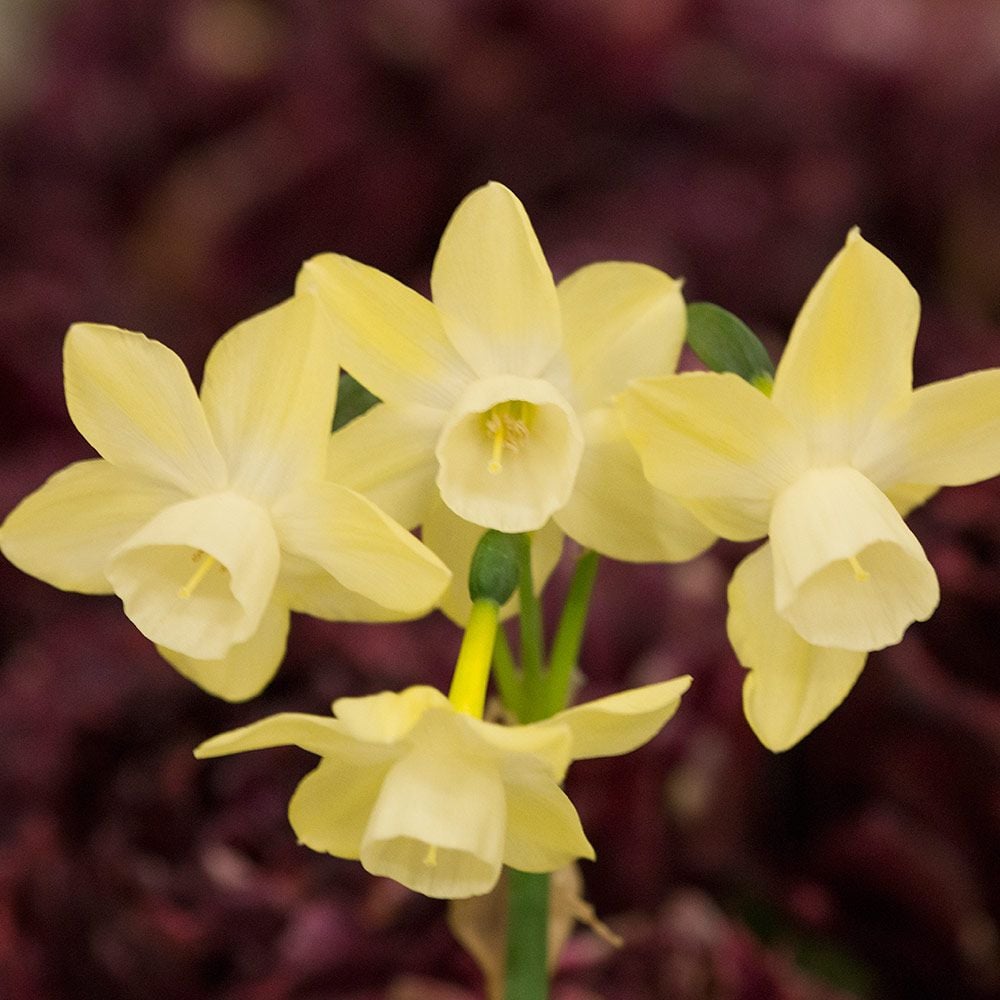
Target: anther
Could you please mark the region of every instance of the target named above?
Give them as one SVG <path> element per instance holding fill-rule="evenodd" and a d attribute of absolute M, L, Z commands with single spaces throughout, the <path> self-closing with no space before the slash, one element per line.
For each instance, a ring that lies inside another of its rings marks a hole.
<path fill-rule="evenodd" d="M 863 568 L 856 556 L 849 556 L 848 561 L 854 573 L 856 579 L 860 582 L 867 581 L 870 577 L 870 573 Z"/>
<path fill-rule="evenodd" d="M 186 584 L 178 589 L 178 597 L 188 600 L 213 566 L 217 564 L 217 559 L 203 552 L 196 552 L 193 558 L 199 562 L 197 567 Z"/>

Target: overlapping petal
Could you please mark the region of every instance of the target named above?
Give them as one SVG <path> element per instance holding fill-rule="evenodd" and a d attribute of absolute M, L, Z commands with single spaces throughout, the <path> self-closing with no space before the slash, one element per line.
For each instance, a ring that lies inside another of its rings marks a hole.
<path fill-rule="evenodd" d="M 678 375 L 636 381 L 618 400 L 625 431 L 640 455 L 646 476 L 654 486 L 675 497 L 699 502 L 695 511 L 715 533 L 736 540 L 748 540 L 765 535 L 773 498 L 809 465 L 805 440 L 763 394 L 735 375 L 697 372 Z"/>
<path fill-rule="evenodd" d="M 711 545 L 716 537 L 699 520 L 672 497 L 653 487 L 644 474 L 638 455 L 626 438 L 617 412 L 607 406 L 589 411 L 582 423 L 585 444 L 572 495 L 566 505 L 554 514 L 554 520 L 566 534 L 584 546 L 616 559 L 637 562 L 679 561 L 692 558 Z"/>
<path fill-rule="evenodd" d="M 391 404 L 378 404 L 334 433 L 329 439 L 328 466 L 330 478 L 364 495 L 383 511 L 407 529 L 418 526 L 437 495 L 435 481 L 438 465 L 434 450 L 445 417 L 444 412 L 421 406 L 395 406 Z"/>
<path fill-rule="evenodd" d="M 297 294 L 316 295 L 329 325 L 338 338 L 343 366 L 382 400 L 402 405 L 416 404 L 445 410 L 474 374 L 445 334 L 438 308 L 424 297 L 376 269 L 336 254 L 323 254 L 305 262 L 297 283 Z"/>
<path fill-rule="evenodd" d="M 563 348 L 570 361 L 574 388 L 581 412 L 603 405 L 613 396 L 624 390 L 632 379 L 674 373 L 686 334 L 686 315 L 680 282 L 652 267 L 638 263 L 602 262 L 583 267 L 567 277 L 557 287 L 564 329 Z"/>
<path fill-rule="evenodd" d="M 449 571 L 434 554 L 358 493 L 331 482 L 318 482 L 303 485 L 281 498 L 274 506 L 272 511 L 284 551 L 310 559 L 345 587 L 388 608 L 416 616 L 425 613 L 433 606 L 450 579 Z"/>
<path fill-rule="evenodd" d="M 762 743 L 775 752 L 786 750 L 797 743 L 827 717 L 843 700 L 856 682 L 867 657 L 866 652 L 814 646 L 803 640 L 775 609 L 771 547 L 766 543 L 743 560 L 737 568 L 729 585 L 729 611 L 727 626 L 730 641 L 741 663 L 750 671 L 744 682 L 743 701 L 746 718 Z"/>
<path fill-rule="evenodd" d="M 288 300 L 237 325 L 216 343 L 206 362 L 200 398 L 215 439 L 229 467 L 231 488 L 263 499 L 279 496 L 291 481 L 323 477 L 327 445 L 335 405 L 339 368 L 332 337 L 317 329 L 313 317 L 315 306 L 311 298 L 297 297 Z"/>
<path fill-rule="evenodd" d="M 447 335 L 478 376 L 513 374 L 531 378 L 538 375 L 561 345 L 559 304 L 552 275 L 522 204 L 505 186 L 494 182 L 472 192 L 457 208 L 443 234 L 434 263 L 431 280 L 433 301 L 440 310 Z"/>
<path fill-rule="evenodd" d="M 73 324 L 64 342 L 64 372 L 67 406 L 74 424 L 91 445 L 111 463 L 196 495 L 225 487 L 226 466 L 214 442 L 202 408 L 186 368 L 176 354 L 163 345 L 138 333 L 94 324 Z"/>
<path fill-rule="evenodd" d="M 209 693 L 232 702 L 244 701 L 259 694 L 275 675 L 284 656 L 289 628 L 289 608 L 281 602 L 272 600 L 263 613 L 256 631 L 250 638 L 231 646 L 224 656 L 214 659 L 199 659 L 158 645 L 158 652 L 181 674 Z"/>
<path fill-rule="evenodd" d="M 21 570 L 61 589 L 92 594 L 106 594 L 114 591 L 105 571 L 109 557 L 121 544 L 164 506 L 178 501 L 183 496 L 176 488 L 100 459 L 77 462 L 54 474 L 37 490 L 21 501 L 8 516 L 0 532 L 0 548 L 8 559 Z"/>
<path fill-rule="evenodd" d="M 772 398 L 789 420 L 809 433 L 817 459 L 831 463 L 849 462 L 856 448 L 863 442 L 873 419 L 883 411 L 903 404 L 912 389 L 912 356 L 919 318 L 919 297 L 897 266 L 869 243 L 854 229 L 811 291 L 797 319 L 777 369 Z"/>

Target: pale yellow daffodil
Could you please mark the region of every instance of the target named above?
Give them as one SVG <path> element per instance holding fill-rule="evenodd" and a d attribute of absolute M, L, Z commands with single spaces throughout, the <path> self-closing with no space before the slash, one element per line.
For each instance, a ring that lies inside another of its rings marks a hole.
<path fill-rule="evenodd" d="M 732 374 L 694 373 L 637 382 L 621 399 L 622 417 L 652 483 L 683 500 L 710 528 L 725 538 L 748 541 L 768 534 L 769 542 L 742 561 L 730 583 L 728 633 L 741 663 L 750 670 L 743 687 L 747 719 L 765 745 L 776 751 L 792 746 L 831 713 L 852 688 L 870 651 L 898 642 L 911 622 L 929 618 L 940 598 L 935 572 L 902 517 L 941 486 L 969 484 L 1000 473 L 1000 369 L 987 370 L 912 389 L 912 357 L 919 316 L 919 297 L 897 267 L 853 230 L 810 294 L 796 322 L 779 365 L 770 398 Z"/>
<path fill-rule="evenodd" d="M 336 254 L 322 254 L 303 265 L 296 291 L 316 296 L 342 347 L 342 365 L 384 402 L 333 435 L 330 459 L 352 485 L 408 526 L 423 525 L 423 540 L 452 567 L 455 582 L 442 607 L 461 621 L 469 609 L 463 585 L 472 549 L 480 534 L 460 522 L 507 532 L 538 532 L 537 583 L 557 562 L 564 534 L 603 554 L 630 561 L 675 561 L 691 558 L 708 546 L 714 537 L 681 506 L 648 485 L 610 401 L 632 378 L 674 371 L 685 337 L 685 310 L 679 282 L 649 266 L 611 261 L 583 267 L 556 286 L 523 206 L 506 187 L 493 182 L 473 192 L 459 206 L 443 234 L 431 275 L 432 302 L 377 270 Z"/>
<path fill-rule="evenodd" d="M 278 745 L 296 745 L 323 758 L 318 766 L 301 781 L 289 804 L 289 820 L 300 842 L 314 850 L 360 861 L 370 873 L 389 877 L 418 892 L 437 898 L 463 898 L 488 892 L 495 885 L 503 864 L 528 872 L 552 872 L 581 857 L 595 857 L 571 802 L 559 786 L 571 760 L 625 754 L 650 740 L 673 715 L 691 678 L 682 677 L 587 702 L 535 724 L 506 727 L 458 711 L 441 692 L 426 686 L 333 702 L 333 718 L 294 713 L 279 714 L 206 741 L 194 751 L 197 757 L 211 757 Z"/>
<path fill-rule="evenodd" d="M 56 474 L 12 511 L 0 529 L 0 550 L 19 568 L 61 589 L 97 594 L 118 593 L 128 616 L 180 672 L 211 693 L 234 701 L 252 697 L 270 680 L 284 655 L 290 608 L 326 618 L 377 620 L 417 616 L 431 608 L 450 578 L 442 562 L 364 497 L 326 478 L 328 441 L 336 393 L 338 365 L 330 339 L 318 333 L 308 301 L 293 298 L 235 327 L 217 343 L 207 360 L 200 399 L 181 360 L 167 347 L 140 334 L 105 326 L 78 323 L 68 331 L 63 352 L 68 411 L 76 427 L 103 458 L 77 462 Z"/>

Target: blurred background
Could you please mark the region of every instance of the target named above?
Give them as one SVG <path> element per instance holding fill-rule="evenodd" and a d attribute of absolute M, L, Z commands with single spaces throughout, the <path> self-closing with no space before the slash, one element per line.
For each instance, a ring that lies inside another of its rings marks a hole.
<path fill-rule="evenodd" d="M 0 515 L 62 465 L 89 454 L 64 412 L 59 352 L 68 323 L 85 319 L 143 331 L 176 349 L 197 377 L 211 343 L 232 324 L 288 295 L 301 260 L 322 250 L 344 252 L 424 290 L 439 233 L 462 196 L 490 178 L 505 182 L 524 200 L 557 278 L 593 259 L 642 260 L 685 278 L 688 299 L 710 298 L 746 319 L 776 355 L 804 297 L 853 224 L 900 265 L 923 297 L 917 383 L 1000 363 L 1000 6 L 993 0 L 74 0 L 0 0 Z M 724 639 L 724 586 L 744 547 L 724 546 L 681 568 L 602 565 L 582 660 L 590 696 L 688 671 L 697 678 L 676 719 L 653 744 L 626 758 L 576 764 L 568 782 L 600 860 L 582 867 L 588 900 L 627 943 L 618 952 L 583 930 L 567 946 L 555 985 L 556 1000 L 800 1000 L 1000 997 L 1000 484 L 944 492 L 910 519 L 942 580 L 941 608 L 896 647 L 874 655 L 848 702 L 798 748 L 776 757 L 758 746 L 741 715 L 742 672 Z M 477 969 L 445 930 L 443 906 L 296 845 L 284 815 L 291 792 L 314 758 L 291 749 L 196 763 L 190 749 L 204 737 L 280 709 L 325 712 L 332 698 L 423 681 L 446 685 L 458 634 L 441 616 L 389 629 L 295 619 L 287 661 L 264 697 L 241 707 L 217 702 L 176 675 L 122 616 L 117 600 L 59 593 L 0 565 L 0 998 L 15 1000 L 325 1000 L 471 1000 L 480 991 Z"/>

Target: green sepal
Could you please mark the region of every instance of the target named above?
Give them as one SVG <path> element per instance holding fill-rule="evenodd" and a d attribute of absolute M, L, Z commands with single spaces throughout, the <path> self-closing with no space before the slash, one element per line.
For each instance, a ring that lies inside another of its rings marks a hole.
<path fill-rule="evenodd" d="M 336 431 L 364 413 L 381 400 L 365 388 L 346 371 L 342 371 L 340 375 L 336 407 L 333 421 L 332 430 Z"/>
<path fill-rule="evenodd" d="M 737 316 L 716 305 L 705 301 L 687 304 L 687 342 L 701 361 L 712 371 L 735 373 L 767 395 L 771 394 L 775 368 L 764 346 L 756 336 Z"/>
<path fill-rule="evenodd" d="M 472 600 L 489 599 L 502 606 L 511 597 L 519 582 L 520 553 L 527 541 L 524 535 L 505 533 L 492 529 L 485 532 L 474 551 L 469 572 L 469 592 Z"/>

